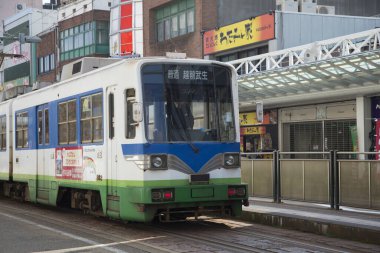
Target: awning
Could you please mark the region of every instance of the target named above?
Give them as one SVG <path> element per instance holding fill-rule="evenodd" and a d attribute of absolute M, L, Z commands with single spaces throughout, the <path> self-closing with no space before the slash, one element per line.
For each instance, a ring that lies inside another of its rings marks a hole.
<path fill-rule="evenodd" d="M 372 95 L 380 92 L 380 28 L 370 31 L 329 40 L 310 44 L 303 46 L 238 60 L 231 62 L 237 70 L 238 74 L 240 109 L 251 109 L 255 107 L 256 101 L 263 101 L 264 106 L 272 106 L 295 105 L 305 103 L 311 103 L 351 99 L 361 96 Z"/>

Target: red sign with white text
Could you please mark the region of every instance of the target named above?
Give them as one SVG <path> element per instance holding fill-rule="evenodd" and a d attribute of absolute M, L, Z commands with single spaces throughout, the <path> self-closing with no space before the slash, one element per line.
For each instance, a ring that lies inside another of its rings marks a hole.
<path fill-rule="evenodd" d="M 78 180 L 82 180 L 83 174 L 83 151 L 81 147 L 67 147 L 63 148 L 56 148 L 56 155 L 55 153 L 56 161 L 56 177 L 64 179 Z"/>

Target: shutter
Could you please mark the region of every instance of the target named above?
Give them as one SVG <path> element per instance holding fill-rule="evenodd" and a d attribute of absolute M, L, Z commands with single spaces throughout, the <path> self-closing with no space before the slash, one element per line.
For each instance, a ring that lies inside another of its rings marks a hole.
<path fill-rule="evenodd" d="M 350 152 L 354 151 L 353 146 L 351 132 L 351 127 L 356 125 L 356 120 L 336 120 L 332 121 L 325 121 L 325 125 L 324 129 L 325 133 L 325 151 L 332 150 L 345 151 Z"/>
<path fill-rule="evenodd" d="M 322 122 L 301 122 L 299 123 L 290 123 L 284 124 L 284 136 L 288 136 L 289 140 L 284 140 L 284 150 L 294 152 L 323 152 L 322 131 Z M 293 158 L 318 158 L 322 155 L 294 155 Z"/>

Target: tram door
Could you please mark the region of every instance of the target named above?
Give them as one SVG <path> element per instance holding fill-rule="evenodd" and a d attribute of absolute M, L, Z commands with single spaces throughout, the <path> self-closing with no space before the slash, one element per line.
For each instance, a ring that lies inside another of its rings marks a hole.
<path fill-rule="evenodd" d="M 49 200 L 49 181 L 47 180 L 48 172 L 48 168 L 53 165 L 50 164 L 52 159 L 48 153 L 49 152 L 47 148 L 50 144 L 49 123 L 49 109 L 47 104 L 45 104 L 37 107 L 37 199 L 47 201 Z"/>
<path fill-rule="evenodd" d="M 108 195 L 113 196 L 117 196 L 117 164 L 118 160 L 117 153 L 117 148 L 116 150 L 117 145 L 115 135 L 115 117 L 117 108 L 115 106 L 115 101 L 116 87 L 110 87 L 107 89 L 108 111 L 108 120 L 107 124 L 108 134 L 107 158 L 107 168 Z"/>

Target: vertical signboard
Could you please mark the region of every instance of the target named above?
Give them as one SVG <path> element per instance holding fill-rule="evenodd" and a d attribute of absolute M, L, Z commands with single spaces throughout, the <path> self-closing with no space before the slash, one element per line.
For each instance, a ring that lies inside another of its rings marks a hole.
<path fill-rule="evenodd" d="M 375 142 L 376 152 L 379 152 L 380 150 L 380 120 L 377 120 L 376 123 L 376 128 L 375 126 L 376 130 L 375 138 L 376 144 Z M 376 156 L 376 160 L 380 160 L 380 157 L 377 153 Z"/>
<path fill-rule="evenodd" d="M 143 30 L 142 22 L 143 18 L 142 13 L 142 0 L 122 0 L 118 3 L 115 3 L 111 10 L 111 23 L 110 46 L 110 56 L 124 56 L 134 54 L 138 54 L 143 55 Z"/>

